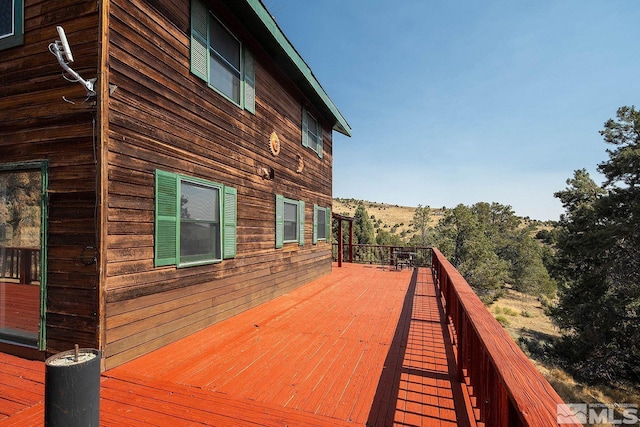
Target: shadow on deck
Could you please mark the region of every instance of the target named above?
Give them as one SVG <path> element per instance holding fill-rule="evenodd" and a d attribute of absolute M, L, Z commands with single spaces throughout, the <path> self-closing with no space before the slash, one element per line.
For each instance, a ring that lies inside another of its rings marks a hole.
<path fill-rule="evenodd" d="M 468 405 L 463 385 L 455 381 L 457 369 L 442 305 L 438 298 L 431 269 L 392 271 L 378 267 L 349 264 L 324 277 L 283 296 L 104 373 L 101 382 L 101 425 L 231 425 L 244 426 L 293 425 L 334 426 L 338 425 L 469 426 Z M 0 354 L 0 425 L 37 425 L 43 423 L 43 396 L 44 364 Z"/>

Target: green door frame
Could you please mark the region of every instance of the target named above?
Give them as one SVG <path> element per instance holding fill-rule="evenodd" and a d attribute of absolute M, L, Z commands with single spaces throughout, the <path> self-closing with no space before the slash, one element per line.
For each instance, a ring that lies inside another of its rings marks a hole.
<path fill-rule="evenodd" d="M 40 162 L 42 178 L 41 195 L 41 235 L 40 276 L 40 317 L 38 343 L 38 349 L 42 351 L 46 350 L 46 318 L 47 282 L 48 238 L 48 162 L 44 160 Z"/>

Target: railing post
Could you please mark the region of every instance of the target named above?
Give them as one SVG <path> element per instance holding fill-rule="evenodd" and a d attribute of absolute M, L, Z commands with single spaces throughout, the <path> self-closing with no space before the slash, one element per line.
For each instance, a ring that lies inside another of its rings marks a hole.
<path fill-rule="evenodd" d="M 342 267 L 343 255 L 343 246 L 344 248 L 342 233 L 342 220 L 338 218 L 338 238 L 337 236 L 338 242 L 338 250 L 337 257 L 338 267 Z"/>
<path fill-rule="evenodd" d="M 19 284 L 29 284 L 30 262 L 29 249 L 23 249 L 19 251 Z"/>
<path fill-rule="evenodd" d="M 353 264 L 353 224 L 354 223 L 350 222 L 349 231 L 349 262 Z"/>

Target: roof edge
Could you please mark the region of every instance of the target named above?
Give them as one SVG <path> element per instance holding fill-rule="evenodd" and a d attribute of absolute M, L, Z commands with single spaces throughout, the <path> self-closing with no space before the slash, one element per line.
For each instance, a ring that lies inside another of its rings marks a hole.
<path fill-rule="evenodd" d="M 350 126 L 312 72 L 311 68 L 306 63 L 280 28 L 261 0 L 245 0 L 284 52 L 304 77 L 320 100 L 324 103 L 335 119 L 333 129 L 345 135 L 350 137 L 352 130 Z"/>

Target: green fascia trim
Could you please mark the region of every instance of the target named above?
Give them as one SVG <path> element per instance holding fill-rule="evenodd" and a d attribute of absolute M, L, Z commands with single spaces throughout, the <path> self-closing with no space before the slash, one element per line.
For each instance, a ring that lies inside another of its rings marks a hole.
<path fill-rule="evenodd" d="M 333 115 L 336 121 L 334 124 L 333 129 L 347 136 L 351 136 L 352 129 L 320 84 L 309 67 L 286 37 L 263 4 L 260 0 L 245 0 L 252 10 L 259 18 L 275 40 L 301 73 L 318 96 Z"/>

